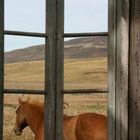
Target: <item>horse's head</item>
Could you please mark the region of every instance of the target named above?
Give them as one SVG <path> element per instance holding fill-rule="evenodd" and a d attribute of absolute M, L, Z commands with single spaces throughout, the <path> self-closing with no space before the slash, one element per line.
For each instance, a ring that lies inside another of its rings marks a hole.
<path fill-rule="evenodd" d="M 14 127 L 13 130 L 14 131 L 17 136 L 18 134 L 18 136 L 22 134 L 22 130 L 27 126 L 29 125 L 27 124 L 25 116 L 23 110 L 24 112 L 24 106 L 28 101 L 29 100 L 28 98 L 26 102 L 23 102 L 23 101 L 19 96 L 18 100 L 19 104 L 16 110 L 16 122 Z"/>

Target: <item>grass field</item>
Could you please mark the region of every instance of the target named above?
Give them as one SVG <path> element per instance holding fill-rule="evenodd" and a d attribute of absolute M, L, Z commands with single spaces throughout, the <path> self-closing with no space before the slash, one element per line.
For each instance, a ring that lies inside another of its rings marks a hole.
<path fill-rule="evenodd" d="M 70 89 L 74 88 L 106 88 L 107 86 L 107 62 L 106 58 L 99 58 L 97 59 L 73 59 L 65 60 L 64 75 L 64 85 L 65 89 L 70 88 Z M 5 69 L 5 88 L 16 88 L 35 89 L 43 89 L 44 87 L 44 61 L 34 61 L 32 62 L 26 62 L 18 63 L 6 64 Z"/>
<path fill-rule="evenodd" d="M 66 89 L 99 88 L 107 88 L 107 62 L 106 58 L 101 58 L 95 59 L 92 58 L 88 59 L 69 59 L 65 60 L 64 71 L 64 88 Z M 44 89 L 44 62 L 42 61 L 35 61 L 31 62 L 27 62 L 17 63 L 6 64 L 5 67 L 5 88 L 24 89 Z M 107 95 L 105 94 L 80 94 L 76 95 L 66 95 L 64 96 L 64 100 L 69 104 L 68 108 L 64 110 L 65 113 L 69 115 L 74 115 L 79 114 L 85 112 L 97 112 L 102 114 L 106 114 L 106 109 Z M 23 135 L 19 137 L 15 136 L 15 135 L 12 130 L 15 120 L 15 109 L 17 105 L 17 95 L 5 95 L 4 102 L 5 105 L 4 110 L 4 140 L 29 140 L 33 138 L 33 135 L 29 128 L 25 129 Z M 39 95 L 33 96 L 32 94 L 31 98 L 32 100 L 36 100 L 43 101 L 43 96 Z M 23 98 L 26 99 L 26 95 L 23 95 Z"/>

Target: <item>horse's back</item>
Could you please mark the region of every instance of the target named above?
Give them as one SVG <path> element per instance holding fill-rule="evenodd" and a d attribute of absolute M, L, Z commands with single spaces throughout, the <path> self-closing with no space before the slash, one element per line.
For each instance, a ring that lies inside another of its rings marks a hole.
<path fill-rule="evenodd" d="M 77 121 L 76 132 L 77 140 L 107 140 L 107 120 L 106 116 L 93 113 L 87 113 L 79 115 L 79 117 Z"/>
<path fill-rule="evenodd" d="M 107 120 L 106 116 L 101 115 L 93 113 L 85 113 L 80 115 L 71 117 L 66 117 L 64 120 L 64 140 L 107 140 Z"/>

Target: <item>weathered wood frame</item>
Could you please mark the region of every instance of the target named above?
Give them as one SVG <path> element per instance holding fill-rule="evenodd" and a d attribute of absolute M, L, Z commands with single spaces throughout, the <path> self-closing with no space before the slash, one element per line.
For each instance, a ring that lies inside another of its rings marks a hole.
<path fill-rule="evenodd" d="M 46 73 L 46 85 L 48 93 L 46 97 L 45 95 L 46 111 L 45 110 L 46 115 L 45 132 L 46 136 L 45 139 L 52 140 L 62 140 L 63 138 L 63 93 L 62 95 L 63 87 L 63 71 L 64 49 L 63 51 L 64 45 L 64 40 L 63 36 L 64 32 L 64 1 L 62 0 L 47 0 L 46 3 L 46 32 L 48 35 L 48 37 L 46 41 L 46 48 L 47 52 L 46 59 Z"/>
<path fill-rule="evenodd" d="M 109 125 L 109 140 L 133 140 L 140 139 L 140 135 L 139 131 L 140 127 L 140 74 L 140 0 L 109 0 L 109 43 L 108 60 L 109 68 L 108 66 L 109 74 L 109 101 L 108 105 Z"/>
<path fill-rule="evenodd" d="M 48 113 L 46 115 L 46 121 L 47 129 L 45 129 L 48 140 L 61 140 L 63 135 L 62 128 L 62 120 L 63 118 L 62 113 L 63 97 L 63 93 L 93 93 L 108 92 L 104 89 L 70 90 L 63 90 L 63 37 L 79 37 L 100 35 L 103 36 L 107 35 L 107 33 L 75 33 L 63 34 L 63 23 L 64 17 L 63 8 L 63 1 L 57 0 L 48 0 L 48 6 L 51 5 L 48 9 L 47 18 L 49 22 L 47 26 L 46 34 L 39 33 L 35 33 L 12 31 L 4 31 L 4 0 L 0 0 L 0 78 L 0 117 L 0 139 L 3 140 L 3 99 L 4 93 L 14 93 L 33 94 L 33 93 L 37 94 L 41 93 L 45 95 L 47 101 L 46 104 L 49 109 Z M 108 59 L 109 81 L 108 109 L 109 127 L 109 140 L 121 140 L 119 139 L 127 140 L 131 140 L 140 139 L 139 129 L 140 127 L 140 88 L 139 84 L 140 78 L 139 74 L 140 72 L 140 59 L 139 55 L 140 39 L 140 1 L 136 0 L 109 0 L 109 38 Z M 46 47 L 47 52 L 46 59 L 50 61 L 46 65 L 47 69 L 46 70 L 47 75 L 46 76 L 46 85 L 48 88 L 42 91 L 24 90 L 4 89 L 4 34 L 40 37 L 45 37 L 47 41 L 48 47 Z M 51 19 L 51 14 L 55 18 Z M 61 82 L 59 83 L 58 79 L 61 79 Z M 51 133 L 49 133 L 51 129 Z"/>
<path fill-rule="evenodd" d="M 128 83 L 129 85 L 128 77 L 129 47 L 129 0 L 118 0 L 120 1 L 114 0 L 109 0 L 109 46 L 108 57 L 108 61 L 109 67 L 108 65 L 109 75 L 109 81 L 108 108 L 109 128 L 109 140 L 128 140 Z"/>
<path fill-rule="evenodd" d="M 109 34 L 105 32 L 87 33 L 70 33 L 64 34 L 64 0 L 47 0 L 46 3 L 46 33 L 27 32 L 15 31 L 4 30 L 4 0 L 0 0 L 0 55 L 0 91 L 0 105 L 1 103 L 0 110 L 1 115 L 0 122 L 0 139 L 3 140 L 3 100 L 4 94 L 37 94 L 41 94 L 45 95 L 45 103 L 46 109 L 45 118 L 45 126 L 47 126 L 45 130 L 45 139 L 50 140 L 62 140 L 63 138 L 63 103 L 63 94 L 68 94 L 73 93 L 71 94 L 80 93 L 107 93 L 107 89 L 86 89 L 64 90 L 63 87 L 63 73 L 64 65 L 63 63 L 64 59 L 63 55 L 64 51 L 64 37 L 77 37 L 100 36 L 106 36 Z M 15 89 L 4 89 L 4 35 L 12 35 L 34 37 L 42 37 L 46 39 L 45 48 L 46 48 L 45 67 L 45 90 L 37 90 Z"/>
<path fill-rule="evenodd" d="M 130 44 L 129 59 L 130 57 L 129 66 L 129 105 L 128 103 L 129 111 L 129 140 L 139 140 L 140 138 L 140 132 L 139 134 L 140 126 L 140 1 L 138 0 L 130 0 L 130 6 L 131 4 L 130 11 L 130 36 Z"/>
<path fill-rule="evenodd" d="M 99 93 L 101 89 L 97 90 L 96 89 L 80 90 L 63 90 L 63 37 L 73 37 L 103 35 L 107 35 L 107 33 L 75 33 L 63 34 L 63 11 L 63 1 L 59 0 L 47 0 L 48 11 L 47 18 L 49 22 L 47 26 L 46 34 L 39 33 L 35 33 L 12 31 L 4 31 L 4 0 L 0 0 L 0 78 L 0 116 L 0 139 L 3 140 L 3 97 L 4 93 L 28 93 L 33 94 L 34 92 L 37 94 L 40 92 L 45 95 L 47 102 L 46 107 L 50 109 L 46 115 L 46 122 L 45 120 L 47 126 L 45 130 L 47 135 L 48 140 L 61 140 L 63 132 L 62 131 L 62 117 L 63 93 L 90 93 L 95 92 Z M 140 85 L 139 87 L 140 79 L 140 40 L 140 0 L 109 0 L 109 40 L 108 59 L 109 81 L 108 109 L 109 127 L 109 140 L 133 140 L 140 139 L 139 129 L 140 127 Z M 43 90 L 44 91 L 4 89 L 4 34 L 21 35 L 26 36 L 45 37 L 47 40 L 48 47 L 46 47 L 47 51 L 46 60 L 49 59 L 50 61 L 46 65 L 47 69 L 46 82 L 47 89 Z M 103 89 L 101 92 L 108 91 Z M 61 79 L 61 82 L 59 83 L 58 79 Z M 52 15 L 53 19 L 50 19 Z M 49 133 L 50 129 L 52 133 Z"/>

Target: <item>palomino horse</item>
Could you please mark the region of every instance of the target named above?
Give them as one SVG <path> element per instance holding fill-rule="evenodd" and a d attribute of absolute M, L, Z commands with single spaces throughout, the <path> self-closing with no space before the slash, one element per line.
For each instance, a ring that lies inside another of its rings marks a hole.
<path fill-rule="evenodd" d="M 80 115 L 74 116 L 68 116 L 64 115 L 64 122 L 63 126 L 64 136 L 64 140 L 107 140 L 107 119 L 105 116 L 93 113 L 85 113 Z M 29 101 L 29 100 L 23 102 L 21 98 L 18 99 L 19 105 L 16 111 L 16 121 L 14 129 L 13 129 L 16 135 L 20 135 L 22 134 L 22 130 L 27 126 L 29 126 L 35 135 L 35 140 L 44 140 L 44 105 L 42 104 L 38 104 L 30 102 Z"/>

